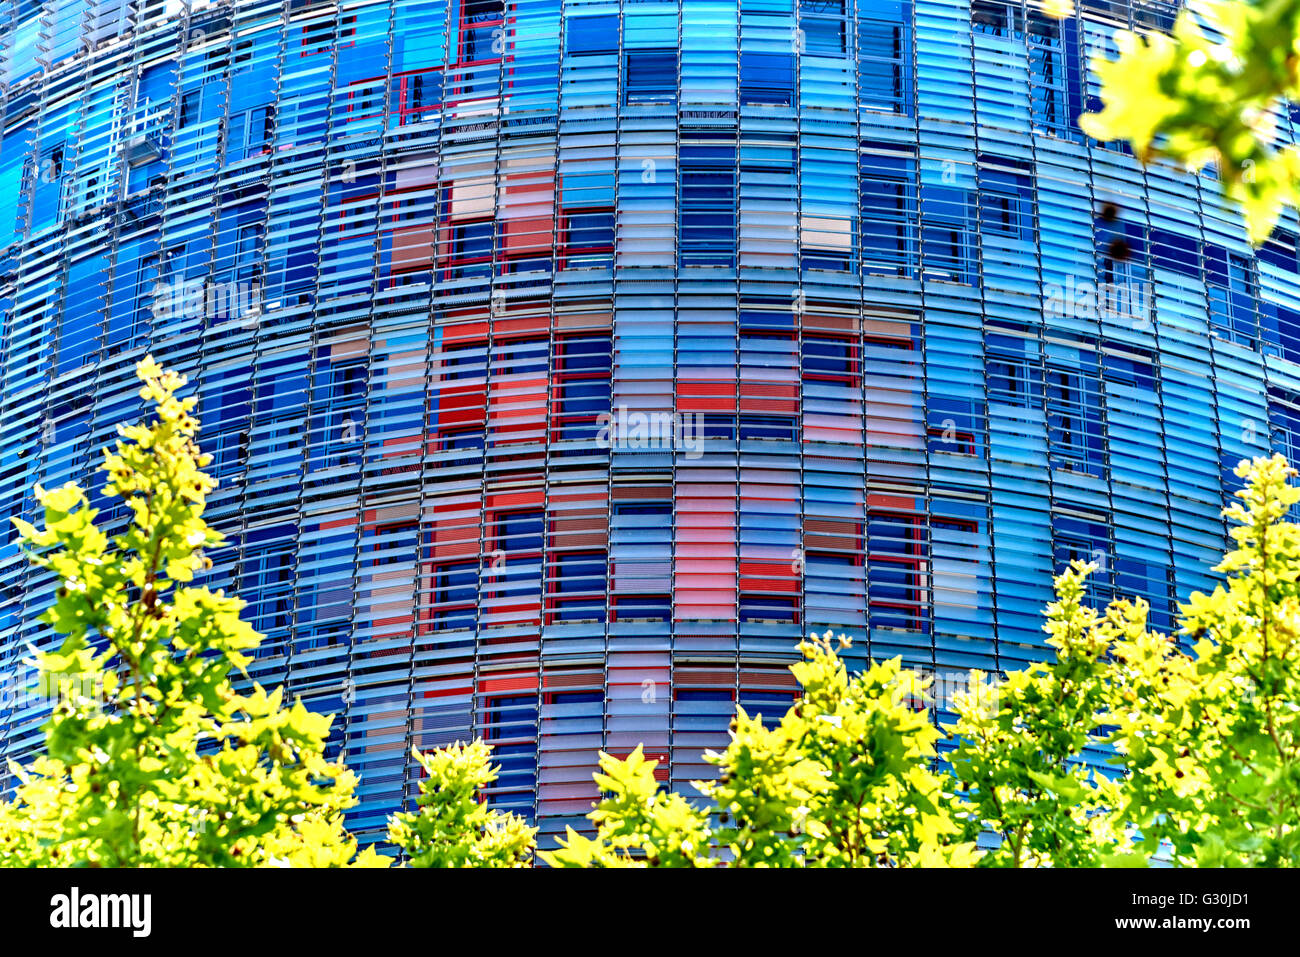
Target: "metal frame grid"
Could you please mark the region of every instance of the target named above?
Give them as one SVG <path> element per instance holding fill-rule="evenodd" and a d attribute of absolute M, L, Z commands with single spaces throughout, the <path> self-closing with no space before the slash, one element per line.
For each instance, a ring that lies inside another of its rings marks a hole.
<path fill-rule="evenodd" d="M 1139 165 L 1118 147 L 1087 142 L 1073 121 L 1097 94 L 1085 67 L 1119 26 L 1168 27 L 1168 4 L 1084 3 L 1073 19 L 1050 21 L 1019 3 L 958 0 L 381 0 L 4 2 L 0 4 L 0 411 L 0 513 L 32 516 L 31 486 L 87 478 L 115 423 L 138 413 L 130 370 L 146 351 L 192 377 L 220 484 L 210 515 L 233 543 L 214 557 L 211 584 L 240 591 L 266 640 L 252 673 L 341 716 L 335 737 L 362 778 L 354 824 L 371 840 L 416 788 L 410 751 L 484 734 L 505 768 L 491 799 L 535 818 L 548 839 L 588 809 L 597 748 L 623 754 L 643 742 L 674 787 L 708 775 L 699 752 L 722 744 L 733 705 L 777 714 L 795 692 L 787 668 L 800 635 L 828 628 L 854 636 L 853 656 L 895 656 L 941 675 L 1019 667 L 1046 654 L 1039 620 L 1054 570 L 1075 555 L 1101 564 L 1095 596 L 1142 595 L 1166 623 L 1175 600 L 1207 585 L 1225 534 L 1219 513 L 1232 462 L 1300 441 L 1300 278 L 1294 217 L 1257 257 L 1210 180 Z M 18 676 L 50 583 L 24 565 L 8 527 L 0 531 L 0 675 Z M 0 753 L 30 751 L 46 709 L 12 695 L 0 701 Z M 603 434 L 612 419 L 688 423 L 698 443 Z M 1293 138 L 1292 116 L 1278 114 L 1278 137 Z"/>

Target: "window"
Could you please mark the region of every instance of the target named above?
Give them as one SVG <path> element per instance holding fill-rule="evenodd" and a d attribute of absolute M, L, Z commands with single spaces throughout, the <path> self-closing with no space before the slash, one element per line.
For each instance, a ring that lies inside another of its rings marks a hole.
<path fill-rule="evenodd" d="M 481 624 L 541 624 L 542 551 L 545 520 L 541 507 L 491 512 L 484 528 L 484 595 L 480 604 Z"/>
<path fill-rule="evenodd" d="M 326 347 L 314 362 L 312 389 L 312 406 L 315 411 L 311 418 L 312 468 L 330 468 L 359 465 L 364 441 L 365 407 L 367 388 L 367 366 L 364 356 L 355 358 L 329 357 Z"/>
<path fill-rule="evenodd" d="M 202 87 L 184 92 L 181 99 L 178 127 L 183 128 L 194 125 L 201 119 L 202 93 Z"/>
<path fill-rule="evenodd" d="M 677 52 L 673 50 L 642 49 L 628 52 L 624 55 L 624 104 L 629 105 L 659 103 L 675 103 L 677 90 Z"/>
<path fill-rule="evenodd" d="M 617 52 L 619 40 L 619 18 L 617 14 L 607 14 L 592 16 L 571 16 L 566 18 L 565 51 L 568 55 L 612 54 Z"/>
<path fill-rule="evenodd" d="M 1023 36 L 1023 20 L 1020 2 L 1005 2 L 1005 0 L 973 0 L 971 7 L 972 29 L 976 35 L 1016 38 Z"/>
<path fill-rule="evenodd" d="M 1020 208 L 1021 197 L 995 192 L 988 192 L 981 195 L 984 217 L 984 224 L 988 231 L 1011 237 L 1019 237 L 1020 233 L 1018 225 L 1023 215 Z"/>
<path fill-rule="evenodd" d="M 494 222 L 486 219 L 456 222 L 445 230 L 448 242 L 446 247 L 443 280 L 470 278 L 486 278 L 490 276 L 493 251 Z"/>
<path fill-rule="evenodd" d="M 930 394 L 927 404 L 927 449 L 931 454 L 938 453 L 973 456 L 977 454 L 977 434 L 982 433 L 982 403 L 968 398 Z"/>
<path fill-rule="evenodd" d="M 860 12 L 858 26 L 859 97 L 862 108 L 889 113 L 910 115 L 912 110 L 911 0 L 876 0 Z"/>
<path fill-rule="evenodd" d="M 860 382 L 860 351 L 857 342 L 841 339 L 806 337 L 803 342 L 802 355 L 802 369 L 804 381 L 835 383 L 856 388 Z"/>
<path fill-rule="evenodd" d="M 560 210 L 560 244 L 556 254 L 558 268 L 612 268 L 615 234 L 615 215 L 611 207 L 564 209 Z"/>
<path fill-rule="evenodd" d="M 548 370 L 549 342 L 545 339 L 529 338 L 496 342 L 493 352 L 492 376 L 507 376 L 512 375 L 546 377 Z"/>
<path fill-rule="evenodd" d="M 844 17 L 846 8 L 844 0 L 800 0 L 799 7 L 801 17 L 812 16 L 827 16 Z"/>
<path fill-rule="evenodd" d="M 476 24 L 499 21 L 503 18 L 504 0 L 462 0 L 461 11 L 463 24 Z"/>
<path fill-rule="evenodd" d="M 710 702 L 724 702 L 729 703 L 734 700 L 734 692 L 726 689 L 680 688 L 674 688 L 674 700 L 679 701 Z"/>
<path fill-rule="evenodd" d="M 1201 265 L 1200 244 L 1190 237 L 1181 235 L 1170 230 L 1153 227 L 1149 230 L 1151 251 L 1151 261 L 1154 268 L 1165 269 L 1197 281 L 1201 279 Z"/>
<path fill-rule="evenodd" d="M 1290 273 L 1300 273 L 1300 240 L 1295 233 L 1278 227 L 1273 232 L 1268 240 L 1257 251 L 1258 259 Z"/>
<path fill-rule="evenodd" d="M 227 162 L 235 162 L 268 153 L 267 144 L 272 140 L 274 111 L 272 106 L 261 106 L 243 112 L 232 114 L 229 120 L 226 147 Z"/>
<path fill-rule="evenodd" d="M 485 446 L 485 434 L 481 428 L 465 428 L 455 429 L 449 428 L 439 430 L 439 436 L 438 449 L 442 451 L 462 451 L 483 450 Z"/>
<path fill-rule="evenodd" d="M 1253 347 L 1258 338 L 1255 304 L 1258 294 L 1253 262 L 1249 257 L 1233 253 L 1221 247 L 1206 244 L 1204 248 L 1211 329 L 1222 338 L 1244 345 Z"/>
<path fill-rule="evenodd" d="M 1259 301 L 1261 329 L 1269 345 L 1268 354 L 1279 355 L 1293 362 L 1300 362 L 1300 311 L 1265 300 Z"/>
<path fill-rule="evenodd" d="M 794 418 L 781 416 L 743 415 L 739 416 L 739 438 L 743 441 L 773 441 L 794 442 L 798 441 L 798 424 Z"/>
<path fill-rule="evenodd" d="M 544 692 L 544 703 L 548 705 L 556 705 L 560 706 L 584 704 L 603 704 L 606 696 L 602 690 L 585 690 L 557 691 Z M 599 681 L 601 677 L 597 674 L 591 678 L 595 681 Z"/>
<path fill-rule="evenodd" d="M 498 779 L 485 789 L 489 805 L 518 812 L 531 821 L 533 814 L 533 795 L 537 782 L 538 703 L 535 685 L 528 693 L 492 694 L 485 696 L 483 707 L 483 740 L 492 747 L 492 762 L 499 767 Z M 491 678 L 483 683 L 503 685 L 520 682 Z"/>
<path fill-rule="evenodd" d="M 481 379 L 485 374 L 487 366 L 486 346 L 481 342 L 454 348 L 448 347 L 441 353 L 439 365 L 439 377 L 444 382 Z"/>
<path fill-rule="evenodd" d="M 846 38 L 845 5 L 844 0 L 800 0 L 800 29 L 803 35 L 803 52 L 811 55 L 840 57 L 845 55 L 847 49 Z"/>
<path fill-rule="evenodd" d="M 617 622 L 640 621 L 666 621 L 671 613 L 671 599 L 666 595 L 638 595 L 622 594 L 610 596 L 611 612 L 611 620 Z"/>
<path fill-rule="evenodd" d="M 504 51 L 504 0 L 462 0 L 459 38 L 460 46 L 459 50 L 460 66 L 466 66 L 500 60 Z"/>
<path fill-rule="evenodd" d="M 764 726 L 770 730 L 775 727 L 798 697 L 798 686 L 792 674 L 785 668 L 757 666 L 748 668 L 742 668 L 737 703 L 747 714 L 762 718 Z"/>
<path fill-rule="evenodd" d="M 304 57 L 327 51 L 333 47 L 344 48 L 355 45 L 354 38 L 346 42 L 336 43 L 335 22 L 327 17 L 304 24 L 302 28 L 299 57 Z M 341 18 L 338 25 L 337 34 L 338 41 L 356 37 L 356 15 L 348 15 Z"/>
<path fill-rule="evenodd" d="M 552 608 L 554 619 L 562 621 L 603 618 L 603 610 L 606 575 L 606 557 L 604 552 L 570 552 L 556 555 L 554 561 L 554 577 L 552 583 Z"/>
<path fill-rule="evenodd" d="M 829 198 L 834 192 L 839 215 L 822 215 L 805 210 L 800 219 L 801 266 L 804 271 L 812 269 L 846 272 L 853 268 L 853 249 L 857 231 L 851 207 L 843 206 L 842 190 L 853 183 L 855 158 L 851 152 L 813 149 L 805 149 L 802 161 L 802 175 L 806 189 L 811 184 L 822 182 L 821 191 Z"/>
<path fill-rule="evenodd" d="M 434 69 L 405 75 L 395 78 L 398 84 L 396 100 L 396 111 L 400 126 L 423 121 L 435 115 L 441 104 L 443 75 L 441 70 Z"/>
<path fill-rule="evenodd" d="M 110 314 L 106 342 L 109 346 L 131 342 L 148 331 L 156 301 L 167 295 L 167 290 L 158 286 L 160 258 L 157 254 L 146 254 L 136 261 L 121 255 L 114 279 L 113 304 Z M 139 253 L 139 245 L 125 248 Z M 158 301 L 160 312 L 165 307 Z"/>
<path fill-rule="evenodd" d="M 550 590 L 548 622 L 604 621 L 607 560 L 604 551 L 583 551 L 555 554 Z"/>
<path fill-rule="evenodd" d="M 794 55 L 786 53 L 764 53 L 742 52 L 740 56 L 740 101 L 742 105 L 769 105 L 792 106 L 794 102 Z"/>
<path fill-rule="evenodd" d="M 243 468 L 248 449 L 247 439 L 254 393 L 246 379 L 224 384 L 204 397 L 202 418 L 204 425 L 203 446 L 205 451 L 213 455 L 213 471 L 219 477 L 227 477 Z"/>
<path fill-rule="evenodd" d="M 495 550 L 504 554 L 507 559 L 531 557 L 539 557 L 543 546 L 543 513 L 539 510 L 503 512 L 497 514 L 492 539 Z"/>
<path fill-rule="evenodd" d="M 810 55 L 832 56 L 839 57 L 846 53 L 846 26 L 845 21 L 811 17 L 801 20 L 801 28 L 804 32 L 804 52 Z"/>
<path fill-rule="evenodd" d="M 1097 273 L 1099 282 L 1118 290 L 1127 290 L 1144 286 L 1150 279 L 1145 228 L 1142 224 L 1121 219 L 1118 213 L 1113 212 L 1114 206 L 1103 207 L 1101 214 L 1096 218 L 1094 228 L 1098 251 Z"/>
<path fill-rule="evenodd" d="M 1049 460 L 1054 467 L 1063 468 L 1100 478 L 1105 474 L 1105 451 L 1103 439 L 1103 417 L 1100 387 L 1094 355 L 1080 350 L 1081 358 L 1074 363 L 1053 362 L 1047 373 L 1047 389 Z"/>
<path fill-rule="evenodd" d="M 514 509 L 491 512 L 484 529 L 485 567 L 483 572 L 484 592 L 480 605 L 481 624 L 536 625 L 541 624 L 541 595 L 544 534 L 544 514 L 541 509 Z"/>
<path fill-rule="evenodd" d="M 1030 71 L 1032 119 L 1036 130 L 1063 137 L 1071 133 L 1071 87 L 1077 88 L 1079 81 L 1079 58 L 1077 44 L 1066 44 L 1062 39 L 1063 23 L 1032 8 L 1029 12 L 1028 54 Z M 1066 30 L 1073 37 L 1075 30 L 1072 21 Z"/>
<path fill-rule="evenodd" d="M 1138 5 L 1134 7 L 1132 12 L 1135 25 L 1166 33 L 1172 33 L 1176 20 L 1176 16 L 1180 6 L 1175 3 L 1161 3 L 1163 4 Z"/>
<path fill-rule="evenodd" d="M 1280 355 L 1293 362 L 1300 361 L 1300 311 L 1262 298 L 1258 302 L 1262 340 L 1267 343 L 1266 352 L 1272 355 Z M 1300 274 L 1300 240 L 1295 233 L 1281 228 L 1275 228 L 1269 240 L 1256 251 L 1259 262 L 1291 275 Z"/>
<path fill-rule="evenodd" d="M 249 596 L 248 621 L 260 631 L 267 632 L 290 626 L 294 589 L 294 532 L 292 528 L 277 526 L 248 532 L 244 538 L 238 586 L 242 594 Z"/>
<path fill-rule="evenodd" d="M 368 566 L 378 566 L 408 563 L 412 561 L 418 542 L 418 527 L 414 521 L 402 521 L 376 524 L 369 529 L 371 541 L 363 545 L 363 552 L 368 554 Z"/>
<path fill-rule="evenodd" d="M 872 627 L 888 627 L 919 631 L 927 631 L 926 612 L 928 565 L 923 516 L 872 510 L 868 522 L 868 591 L 870 623 Z"/>
<path fill-rule="evenodd" d="M 786 624 L 799 624 L 799 598 L 775 594 L 741 592 L 739 599 L 739 617 L 742 622 L 772 622 Z"/>
<path fill-rule="evenodd" d="M 982 161 L 979 170 L 980 208 L 980 224 L 984 235 L 1027 243 L 1034 242 L 1033 182 L 1025 169 L 1017 169 L 1010 160 L 993 160 L 1005 165 L 991 168 Z"/>
<path fill-rule="evenodd" d="M 280 359 L 267 360 L 257 370 L 255 401 L 253 413 L 257 420 L 264 423 L 280 417 L 295 417 L 307 392 L 308 378 L 305 364 L 296 356 L 287 355 Z"/>
<path fill-rule="evenodd" d="M 1037 342 L 1022 337 L 989 332 L 985 338 L 986 372 L 989 404 L 1002 404 L 1031 409 L 1041 408 L 1042 396 L 1042 374 L 1039 362 Z"/>
<path fill-rule="evenodd" d="M 964 189 L 926 185 L 921 190 L 922 242 L 922 259 L 925 278 L 960 283 L 971 284 L 976 281 L 976 260 L 971 229 L 973 214 L 970 192 Z"/>
<path fill-rule="evenodd" d="M 1114 566 L 1108 521 L 1057 514 L 1052 517 L 1055 572 L 1060 575 L 1074 560 L 1097 565 L 1096 571 L 1090 576 L 1085 601 L 1090 607 L 1103 609 L 1114 596 L 1113 578 Z"/>
<path fill-rule="evenodd" d="M 236 244 L 236 261 L 235 276 L 237 281 L 249 284 L 259 281 L 262 274 L 262 258 L 264 225 L 259 222 L 242 224 L 238 229 Z"/>
<path fill-rule="evenodd" d="M 684 142 L 679 149 L 680 223 L 679 253 L 681 266 L 717 266 L 734 267 L 736 255 L 736 195 L 735 172 L 736 148 L 733 142 Z"/>
<path fill-rule="evenodd" d="M 600 433 L 600 415 L 610 413 L 612 391 L 610 338 L 606 336 L 568 336 L 557 339 L 555 350 L 555 366 L 552 377 L 552 400 L 551 441 L 557 442 L 582 440 L 584 444 L 584 454 L 590 454 L 585 444 L 596 440 Z"/>
<path fill-rule="evenodd" d="M 91 400 L 88 395 L 58 405 L 50 409 L 49 416 L 42 440 L 52 444 L 60 444 L 80 438 L 85 435 L 90 419 Z"/>
<path fill-rule="evenodd" d="M 641 620 L 662 621 L 671 617 L 672 605 L 669 593 L 671 586 L 671 543 L 673 531 L 673 508 L 671 503 L 656 499 L 664 492 L 659 487 L 615 487 L 609 538 L 611 544 L 612 576 L 610 607 L 612 620 L 621 622 Z"/>
<path fill-rule="evenodd" d="M 34 193 L 31 217 L 33 223 L 49 223 L 58 215 L 63 199 L 63 175 L 65 164 L 65 148 L 61 145 L 44 150 L 37 159 L 27 160 L 24 186 L 31 184 L 34 176 Z"/>
<path fill-rule="evenodd" d="M 860 177 L 862 236 L 862 270 L 864 274 L 914 278 L 916 273 L 917 246 L 916 225 L 917 214 L 916 163 L 911 157 L 895 154 L 882 154 L 871 144 L 864 143 L 860 161 Z"/>
<path fill-rule="evenodd" d="M 345 122 L 352 123 L 379 119 L 385 116 L 385 90 L 381 84 L 368 80 L 351 84 L 346 91 L 346 115 Z"/>
<path fill-rule="evenodd" d="M 1268 412 L 1270 428 L 1270 442 L 1272 451 L 1286 457 L 1289 462 L 1300 461 L 1300 396 L 1277 388 L 1270 388 L 1268 394 Z"/>
<path fill-rule="evenodd" d="M 1150 626 L 1161 632 L 1170 633 L 1177 627 L 1174 623 L 1174 604 L 1171 583 L 1167 565 L 1163 562 L 1150 561 L 1118 556 L 1113 559 L 1113 594 L 1121 596 L 1141 596 L 1149 602 L 1148 619 Z"/>
<path fill-rule="evenodd" d="M 1107 351 L 1103 356 L 1103 371 L 1106 381 L 1132 388 L 1147 394 L 1154 394 L 1157 387 L 1155 372 L 1149 356 L 1144 358 L 1131 355 L 1122 355 Z"/>

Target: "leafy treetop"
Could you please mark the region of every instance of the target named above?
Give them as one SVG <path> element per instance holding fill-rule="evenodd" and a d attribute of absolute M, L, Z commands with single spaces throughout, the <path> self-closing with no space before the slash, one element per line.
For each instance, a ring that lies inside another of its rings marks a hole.
<path fill-rule="evenodd" d="M 44 512 L 40 526 L 14 519 L 31 561 L 50 572 L 57 582 L 54 603 L 41 618 L 65 638 L 57 651 L 36 654 L 42 685 L 58 695 L 45 730 L 45 749 L 28 768 L 13 767 L 20 781 L 13 801 L 0 804 L 0 862 L 12 865 L 169 866 L 331 865 L 385 863 L 372 849 L 357 855 L 356 841 L 343 829 L 342 812 L 353 803 L 354 774 L 323 755 L 331 719 L 256 686 L 247 695 L 235 691 L 230 672 L 244 672 L 260 636 L 238 616 L 243 602 L 192 582 L 212 564 L 204 551 L 220 547 L 224 540 L 201 516 L 215 481 L 201 469 L 211 460 L 197 448 L 193 398 L 176 397 L 186 380 L 147 357 L 137 365 L 141 398 L 155 406 L 154 420 L 121 428 L 115 449 L 105 451 L 106 496 L 122 498 L 130 518 L 123 531 L 111 537 L 96 524 L 96 511 L 76 484 L 35 492 Z"/>

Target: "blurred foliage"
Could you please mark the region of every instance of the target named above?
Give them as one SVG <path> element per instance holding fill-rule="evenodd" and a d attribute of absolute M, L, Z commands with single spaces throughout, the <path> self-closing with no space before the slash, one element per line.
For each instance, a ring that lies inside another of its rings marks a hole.
<path fill-rule="evenodd" d="M 1101 83 L 1102 111 L 1079 117 L 1084 132 L 1102 142 L 1126 140 L 1143 163 L 1166 158 L 1196 171 L 1215 163 L 1227 197 L 1241 204 L 1249 239 L 1258 245 L 1268 238 L 1284 207 L 1296 207 L 1300 194 L 1300 153 L 1292 146 L 1278 144 L 1276 117 L 1300 96 L 1300 0 L 1203 0 L 1187 4 L 1177 18 L 1172 34 L 1117 32 L 1118 60 L 1092 63 Z"/>

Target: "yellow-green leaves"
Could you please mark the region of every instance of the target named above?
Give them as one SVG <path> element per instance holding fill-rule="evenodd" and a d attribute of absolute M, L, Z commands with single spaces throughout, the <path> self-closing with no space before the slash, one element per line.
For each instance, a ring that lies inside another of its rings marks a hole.
<path fill-rule="evenodd" d="M 1080 124 L 1088 134 L 1100 140 L 1126 139 L 1130 142 L 1136 155 L 1145 161 L 1151 158 L 1152 142 L 1163 119 L 1178 108 L 1178 100 L 1162 91 L 1162 78 L 1177 66 L 1178 48 L 1173 40 L 1159 33 L 1145 36 L 1120 30 L 1115 37 L 1120 57 L 1117 61 L 1095 61 L 1092 65 L 1101 83 L 1104 108 L 1100 114 L 1086 114 L 1080 118 Z"/>
<path fill-rule="evenodd" d="M 32 562 L 50 570 L 59 582 L 44 621 L 66 638 L 58 650 L 37 655 L 42 682 L 57 697 L 43 753 L 27 768 L 15 768 L 20 780 L 13 802 L 0 802 L 0 864 L 116 866 L 327 866 L 386 863 L 371 850 L 357 856 L 356 841 L 344 830 L 342 812 L 354 804 L 355 775 L 323 757 L 330 721 L 299 704 L 283 708 L 280 690 L 239 695 L 229 680 L 232 669 L 241 670 L 262 637 L 238 616 L 243 602 L 189 583 L 212 563 L 201 551 L 223 542 L 202 518 L 206 495 L 215 487 L 196 442 L 195 399 L 175 396 L 186 380 L 147 358 L 137 366 L 142 398 L 155 405 L 153 420 L 120 429 L 121 439 L 105 456 L 106 494 L 124 499 L 131 521 L 111 539 L 98 528 L 83 492 L 75 485 L 35 492 L 45 512 L 41 524 L 16 523 Z"/>
<path fill-rule="evenodd" d="M 1038 0 L 1037 5 L 1045 15 L 1059 19 L 1073 15 L 1074 11 L 1074 5 L 1073 0 Z"/>
<path fill-rule="evenodd" d="M 1277 144 L 1274 111 L 1286 109 L 1283 100 L 1300 100 L 1300 0 L 1213 0 L 1188 5 L 1177 19 L 1172 38 L 1155 32 L 1147 37 L 1121 30 L 1115 37 L 1120 55 L 1116 61 L 1093 63 L 1100 80 L 1104 110 L 1079 117 L 1084 131 L 1100 141 L 1127 140 L 1143 162 L 1166 157 L 1195 171 L 1215 162 L 1227 195 L 1242 205 L 1248 236 L 1257 245 L 1268 237 L 1284 206 L 1295 206 L 1300 198 L 1300 152 Z"/>
<path fill-rule="evenodd" d="M 490 766 L 490 749 L 480 738 L 469 745 L 455 744 L 426 753 L 412 751 L 426 774 L 421 781 L 417 813 L 399 812 L 389 819 L 389 840 L 407 853 L 411 867 L 529 867 L 537 830 L 528 826 L 518 815 L 491 810 L 480 796 L 480 789 L 497 779 L 497 768 Z"/>
<path fill-rule="evenodd" d="M 1158 852 L 1178 865 L 1300 865 L 1300 531 L 1289 519 L 1300 498 L 1287 463 L 1276 457 L 1238 466 L 1246 485 L 1228 510 L 1234 546 L 1218 567 L 1226 581 L 1211 593 L 1189 596 L 1176 637 L 1149 631 L 1145 602 L 1118 601 L 1098 612 L 1084 600 L 1089 567 L 1076 563 L 1059 578 L 1045 621 L 1047 660 L 998 679 L 974 671 L 949 728 L 936 728 L 924 706 L 927 682 L 895 658 L 852 673 L 831 634 L 799 645 L 803 658 L 791 667 L 802 695 L 777 721 L 737 709 L 726 750 L 705 754 L 718 776 L 697 784 L 703 802 L 663 790 L 640 747 L 624 759 L 601 753 L 593 838 L 573 832 L 541 858 L 553 866 L 613 867 L 1140 866 Z M 201 551 L 222 544 L 201 514 L 213 481 L 203 473 L 191 400 L 175 397 L 184 380 L 145 361 L 139 372 L 157 417 L 127 430 L 103 465 L 131 520 L 109 537 L 75 484 L 37 492 L 44 518 L 17 525 L 31 559 L 59 582 L 45 620 L 65 641 L 37 657 L 42 686 L 56 699 L 42 754 L 22 769 L 14 800 L 0 803 L 0 863 L 12 865 L 165 866 L 384 866 L 387 859 L 358 847 L 342 824 L 357 781 L 352 771 L 324 756 L 331 720 L 258 685 L 244 695 L 230 682 L 261 638 L 240 616 L 241 602 L 192 582 L 210 563 Z M 525 867 L 532 862 L 536 829 L 483 803 L 481 790 L 497 778 L 487 745 L 477 741 L 416 756 L 425 772 L 416 812 L 393 815 L 388 836 L 416 866 Z M 992 834 L 994 847 L 981 853 L 975 842 Z"/>
<path fill-rule="evenodd" d="M 946 804 L 945 779 L 930 769 L 939 733 L 915 705 L 924 693 L 923 682 L 895 659 L 850 676 L 829 634 L 800 646 L 805 659 L 791 668 L 804 688 L 803 698 L 772 726 L 738 708 L 728 749 L 704 757 L 719 768 L 718 779 L 695 784 L 712 803 L 712 808 L 697 807 L 679 795 L 660 791 L 653 775 L 655 762 L 645 760 L 639 748 L 624 762 L 603 753 L 597 783 L 607 795 L 589 816 L 598 829 L 594 841 L 570 831 L 560 850 L 539 855 L 555 866 L 703 866 L 776 867 L 969 866 L 979 855 Z"/>
<path fill-rule="evenodd" d="M 1212 594 L 1194 593 L 1182 611 L 1181 634 L 1194 643 L 1193 655 L 1162 649 L 1148 639 L 1122 648 L 1126 696 L 1116 707 L 1114 739 L 1128 773 L 1121 816 L 1139 827 L 1147 854 L 1161 842 L 1177 863 L 1207 866 L 1300 866 L 1300 633 L 1300 527 L 1286 520 L 1300 493 L 1290 481 L 1296 474 L 1280 456 L 1241 463 L 1235 473 L 1248 481 L 1226 513 L 1236 545 L 1217 568 L 1228 577 Z"/>
<path fill-rule="evenodd" d="M 1276 457 L 1239 465 L 1237 475 L 1248 481 L 1227 514 L 1236 546 L 1218 567 L 1228 579 L 1210 595 L 1194 593 L 1182 609 L 1180 634 L 1194 645 L 1189 655 L 1169 636 L 1148 631 L 1144 603 L 1114 602 L 1100 615 L 1082 603 L 1088 567 L 1077 565 L 1060 577 L 1046 627 L 1057 656 L 990 686 L 977 679 L 970 694 L 958 698 L 952 766 L 975 813 L 970 822 L 1000 835 L 1002 843 L 983 860 L 988 865 L 1134 866 L 1160 853 L 1180 866 L 1295 866 L 1300 859 L 1300 590 L 1300 528 L 1286 520 L 1300 496 L 1285 461 Z M 1098 773 L 1102 754 L 1086 750 L 1103 742 L 1113 747 L 1109 776 Z"/>
<path fill-rule="evenodd" d="M 897 659 L 871 665 L 859 674 L 850 675 L 829 633 L 799 646 L 805 658 L 791 668 L 803 688 L 803 696 L 771 731 L 739 711 L 729 748 L 721 754 L 705 756 L 722 771 L 719 780 L 702 785 L 726 817 L 718 837 L 738 866 L 881 866 L 967 864 L 977 856 L 973 843 L 962 839 L 960 823 L 953 818 L 946 796 L 947 780 L 930 770 L 939 733 L 919 704 L 925 696 L 925 682 Z M 841 637 L 838 648 L 849 646 Z"/>
<path fill-rule="evenodd" d="M 645 758 L 640 745 L 623 761 L 602 751 L 599 756 L 600 772 L 593 777 L 604 796 L 587 817 L 597 826 L 596 839 L 588 839 L 570 829 L 558 850 L 538 855 L 549 865 L 559 867 L 707 867 L 715 863 L 709 856 L 710 833 L 707 815 L 676 794 L 659 791 L 654 774 L 658 761 Z"/>
<path fill-rule="evenodd" d="M 800 645 L 805 659 L 791 667 L 802 688 L 802 697 L 775 723 L 737 709 L 727 750 L 705 756 L 720 772 L 715 780 L 696 783 L 713 807 L 697 808 L 678 795 L 662 793 L 639 750 L 624 762 L 602 754 L 599 784 L 607 795 L 590 817 L 598 829 L 594 841 L 571 831 L 560 852 L 540 855 L 551 864 L 574 866 L 907 866 L 1144 866 L 1157 852 L 1177 865 L 1300 865 L 1300 528 L 1286 520 L 1300 499 L 1287 463 L 1276 457 L 1241 464 L 1236 473 L 1248 482 L 1227 514 L 1236 546 L 1218 567 L 1228 578 L 1212 595 L 1194 594 L 1182 611 L 1180 637 L 1195 644 L 1189 655 L 1172 637 L 1148 630 L 1146 602 L 1120 600 L 1097 612 L 1084 599 L 1091 566 L 1075 563 L 1056 580 L 1056 599 L 1046 608 L 1047 660 L 998 679 L 972 671 L 968 688 L 953 700 L 959 720 L 940 731 L 919 706 L 926 683 L 895 659 L 851 674 L 830 635 Z M 995 838 L 986 854 L 975 849 L 977 838 Z M 943 769 L 936 747 L 944 734 L 948 742 Z"/>
<path fill-rule="evenodd" d="M 999 835 L 1000 843 L 982 860 L 983 866 L 1097 865 L 1097 854 L 1110 845 L 1099 810 L 1105 806 L 1105 782 L 1083 763 L 1084 752 L 1101 727 L 1105 712 L 1104 657 L 1116 628 L 1131 615 L 1144 616 L 1144 609 L 1124 608 L 1109 625 L 1103 625 L 1094 611 L 1081 604 L 1088 567 L 1077 563 L 1057 580 L 1057 598 L 1048 608 L 1048 644 L 1056 649 L 1055 659 L 1008 675 L 1004 682 L 989 682 L 981 672 L 973 672 L 969 690 L 955 696 L 954 707 L 960 718 L 947 729 L 956 745 L 948 758 L 970 811 L 964 818 L 970 840 L 987 830 Z"/>

